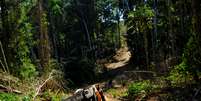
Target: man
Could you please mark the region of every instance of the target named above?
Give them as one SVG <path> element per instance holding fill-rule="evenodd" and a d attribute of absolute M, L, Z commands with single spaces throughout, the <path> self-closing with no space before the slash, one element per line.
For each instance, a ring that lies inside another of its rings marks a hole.
<path fill-rule="evenodd" d="M 74 92 L 73 96 L 70 97 L 64 100 L 61 101 L 106 101 L 102 91 L 99 86 L 100 85 L 94 85 L 88 88 L 82 89 L 78 89 Z"/>
<path fill-rule="evenodd" d="M 96 90 L 96 95 L 98 99 L 98 101 L 106 101 L 104 95 L 103 94 L 103 90 L 99 88 L 101 87 L 97 84 L 96 86 L 97 92 Z"/>

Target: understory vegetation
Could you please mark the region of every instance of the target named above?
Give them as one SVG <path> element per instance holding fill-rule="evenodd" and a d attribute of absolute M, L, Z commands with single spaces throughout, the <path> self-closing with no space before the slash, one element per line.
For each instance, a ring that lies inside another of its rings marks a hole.
<path fill-rule="evenodd" d="M 0 0 L 0 101 L 60 101 L 71 96 L 76 89 L 85 87 L 100 83 L 106 96 L 113 101 L 119 100 L 138 101 L 150 100 L 159 101 L 197 101 L 201 100 L 201 10 L 201 0 Z"/>

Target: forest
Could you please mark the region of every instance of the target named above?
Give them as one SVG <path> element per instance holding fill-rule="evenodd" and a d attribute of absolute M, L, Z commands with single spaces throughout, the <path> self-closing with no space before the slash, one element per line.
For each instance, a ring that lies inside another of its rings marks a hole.
<path fill-rule="evenodd" d="M 201 0 L 0 0 L 0 101 L 201 101 Z"/>

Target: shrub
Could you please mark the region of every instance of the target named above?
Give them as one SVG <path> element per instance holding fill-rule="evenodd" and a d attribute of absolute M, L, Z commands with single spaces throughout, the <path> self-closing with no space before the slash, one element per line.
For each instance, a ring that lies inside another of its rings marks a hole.
<path fill-rule="evenodd" d="M 31 101 L 31 97 L 29 96 L 24 96 L 23 98 L 22 96 L 22 101 Z"/>
<path fill-rule="evenodd" d="M 123 97 L 127 96 L 127 92 L 122 89 L 118 89 L 110 88 L 112 89 L 108 89 L 107 92 L 109 94 L 111 94 L 114 98 L 119 97 Z"/>
<path fill-rule="evenodd" d="M 65 73 L 67 78 L 72 80 L 74 83 L 80 85 L 78 84 L 92 82 L 95 80 L 95 70 L 96 66 L 94 61 L 93 60 L 86 57 L 81 57 L 83 58 L 75 59 L 73 61 L 73 59 L 69 61 L 68 65 L 67 63 L 67 68 L 64 69 L 66 70 Z"/>
<path fill-rule="evenodd" d="M 35 67 L 29 60 L 28 60 L 24 62 L 21 67 L 19 71 L 20 71 L 20 74 L 21 78 L 25 79 L 35 77 L 37 74 Z"/>
<path fill-rule="evenodd" d="M 136 97 L 138 95 L 145 94 L 145 95 L 153 89 L 155 88 L 155 87 L 151 85 L 150 81 L 142 81 L 144 82 L 133 83 L 129 86 L 128 91 L 129 96 Z"/>
<path fill-rule="evenodd" d="M 180 86 L 180 84 L 185 83 L 188 81 L 189 81 L 193 78 L 192 77 L 190 74 L 188 68 L 189 70 L 189 68 L 185 61 L 182 62 L 182 63 L 176 66 L 175 67 L 172 71 L 171 69 L 170 75 L 166 78 L 170 81 L 171 81 L 171 86 Z"/>
<path fill-rule="evenodd" d="M 20 99 L 17 95 L 10 93 L 0 93 L 0 101 L 19 101 Z"/>

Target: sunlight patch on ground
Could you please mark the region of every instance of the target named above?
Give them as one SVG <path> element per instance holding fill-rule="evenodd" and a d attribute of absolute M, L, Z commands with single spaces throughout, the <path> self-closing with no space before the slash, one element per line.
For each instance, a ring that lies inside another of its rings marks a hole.
<path fill-rule="evenodd" d="M 127 48 L 123 48 L 119 49 L 116 53 L 116 55 L 112 58 L 116 61 L 118 61 L 113 63 L 108 63 L 104 64 L 106 68 L 111 69 L 115 69 L 126 65 L 130 59 L 131 58 L 131 54 L 128 50 Z"/>

